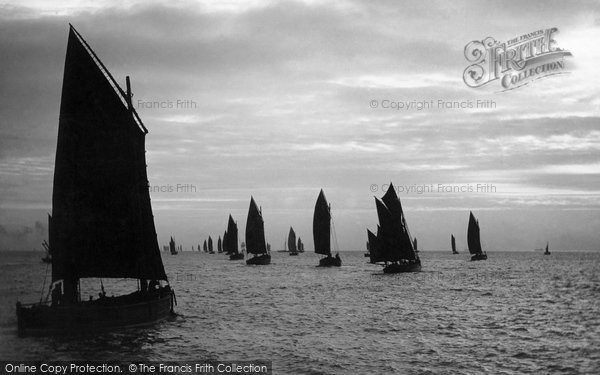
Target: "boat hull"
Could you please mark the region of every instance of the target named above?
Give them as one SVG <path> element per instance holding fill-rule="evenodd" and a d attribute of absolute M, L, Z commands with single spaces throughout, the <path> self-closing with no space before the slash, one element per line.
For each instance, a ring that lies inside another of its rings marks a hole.
<path fill-rule="evenodd" d="M 421 271 L 421 265 L 420 261 L 415 263 L 392 263 L 384 267 L 383 272 L 387 274 L 398 273 L 413 272 L 417 272 Z"/>
<path fill-rule="evenodd" d="M 471 261 L 474 261 L 487 260 L 487 254 L 485 253 L 478 253 L 480 254 L 475 254 L 471 257 Z"/>
<path fill-rule="evenodd" d="M 341 267 L 342 263 L 341 259 L 340 258 L 336 258 L 329 256 L 326 257 L 319 260 L 319 267 Z"/>
<path fill-rule="evenodd" d="M 235 254 L 230 254 L 229 259 L 230 260 L 243 260 L 244 258 L 244 254 L 242 253 L 233 253 Z"/>
<path fill-rule="evenodd" d="M 270 264 L 271 260 L 271 258 L 270 254 L 260 254 L 262 255 L 255 256 L 246 260 L 246 264 L 249 265 L 266 265 Z"/>
<path fill-rule="evenodd" d="M 24 305 L 17 303 L 18 330 L 20 334 L 29 335 L 36 335 L 84 333 L 147 325 L 163 320 L 173 314 L 174 293 L 169 289 L 152 293 L 146 293 L 136 292 L 125 296 L 113 297 L 107 297 L 94 301 L 81 302 L 71 306 L 51 306 L 44 304 Z"/>
<path fill-rule="evenodd" d="M 299 252 L 289 252 L 290 257 L 291 256 L 295 256 L 299 255 Z"/>

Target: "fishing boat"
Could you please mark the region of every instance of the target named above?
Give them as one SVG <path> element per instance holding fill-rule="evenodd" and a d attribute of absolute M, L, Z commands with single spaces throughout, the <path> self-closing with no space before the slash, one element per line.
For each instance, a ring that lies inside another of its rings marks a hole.
<path fill-rule="evenodd" d="M 549 250 L 549 242 L 547 242 L 547 246 L 546 244 L 544 255 L 549 255 L 552 253 Z"/>
<path fill-rule="evenodd" d="M 267 251 L 264 230 L 264 223 L 262 215 L 262 211 L 257 205 L 252 196 L 250 204 L 246 225 L 245 236 L 246 253 L 253 254 L 253 257 L 246 260 L 246 265 L 268 265 L 271 261 L 271 256 Z"/>
<path fill-rule="evenodd" d="M 288 243 L 289 255 L 292 256 L 296 256 L 299 254 L 296 245 L 296 236 L 294 231 L 292 227 L 290 227 L 290 230 L 288 236 Z"/>
<path fill-rule="evenodd" d="M 203 251 L 206 253 L 208 253 L 207 241 L 205 240 L 204 239 L 203 247 Z"/>
<path fill-rule="evenodd" d="M 304 251 L 304 245 L 300 237 L 298 237 L 297 250 L 299 253 L 303 253 Z"/>
<path fill-rule="evenodd" d="M 459 253 L 456 249 L 455 237 L 451 233 L 451 240 L 452 254 L 459 254 Z"/>
<path fill-rule="evenodd" d="M 469 251 L 471 255 L 471 261 L 487 260 L 487 255 L 484 251 L 483 253 L 480 240 L 480 227 L 478 222 L 475 218 L 472 212 L 470 212 L 468 227 L 467 236 L 467 242 Z"/>
<path fill-rule="evenodd" d="M 178 254 L 177 247 L 173 238 L 174 237 L 170 237 L 169 246 L 170 253 L 171 255 L 175 255 Z"/>
<path fill-rule="evenodd" d="M 222 243 L 221 237 L 219 236 L 217 244 L 217 249 L 218 253 L 222 253 L 223 252 Z"/>
<path fill-rule="evenodd" d="M 215 253 L 213 247 L 213 242 L 211 236 L 209 236 L 208 241 L 208 250 L 209 254 L 213 254 Z"/>
<path fill-rule="evenodd" d="M 322 189 L 321 189 L 315 205 L 313 220 L 313 237 L 315 249 L 315 253 L 326 256 L 319 260 L 319 267 L 341 267 L 342 261 L 338 252 L 333 258 L 331 250 L 331 238 L 332 234 L 331 217 L 331 208 L 327 201 Z"/>
<path fill-rule="evenodd" d="M 238 250 L 238 229 L 237 224 L 234 220 L 230 214 L 228 219 L 227 236 L 227 242 L 226 246 L 229 252 L 229 260 L 244 260 L 244 253 Z"/>
<path fill-rule="evenodd" d="M 145 151 L 145 136 L 148 132 L 132 105 L 130 80 L 126 78 L 126 92 L 121 88 L 82 36 L 70 24 L 63 81 L 54 174 L 52 202 L 52 223 L 49 234 L 49 245 L 52 250 L 52 269 L 51 300 L 33 304 L 15 304 L 19 333 L 26 334 L 88 333 L 102 330 L 144 325 L 165 319 L 173 312 L 174 294 L 168 283 L 161 257 L 153 217 L 147 177 Z M 81 300 L 80 280 L 84 278 L 126 278 L 138 280 L 138 290 L 126 295 L 107 297 L 104 291 L 97 300 Z"/>
<path fill-rule="evenodd" d="M 410 235 L 401 203 L 396 193 L 392 183 L 390 183 L 389 187 L 381 200 L 375 197 L 376 206 L 379 222 L 378 230 L 376 235 L 369 231 L 367 232 L 370 246 L 370 255 L 371 263 L 382 263 L 384 267 L 383 273 L 417 272 L 421 270 L 421 262 Z"/>

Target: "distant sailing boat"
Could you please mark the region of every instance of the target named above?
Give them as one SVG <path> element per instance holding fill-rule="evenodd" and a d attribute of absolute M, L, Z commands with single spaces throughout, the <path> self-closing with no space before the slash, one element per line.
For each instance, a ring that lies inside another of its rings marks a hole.
<path fill-rule="evenodd" d="M 175 255 L 178 254 L 177 247 L 173 238 L 174 237 L 170 237 L 169 246 L 169 248 L 171 255 Z"/>
<path fill-rule="evenodd" d="M 203 247 L 203 251 L 206 253 L 208 253 L 207 241 L 205 240 L 204 239 Z"/>
<path fill-rule="evenodd" d="M 318 267 L 333 267 L 331 266 L 341 267 L 342 262 L 338 252 L 334 257 L 331 256 L 331 208 L 327 201 L 322 189 L 321 189 L 315 205 L 313 220 L 313 237 L 315 249 L 315 253 L 321 255 L 325 255 L 325 257 L 320 259 Z"/>
<path fill-rule="evenodd" d="M 289 255 L 292 256 L 296 256 L 299 254 L 297 250 L 296 243 L 296 236 L 294 231 L 292 227 L 290 227 L 290 230 L 288 236 L 288 242 Z"/>
<path fill-rule="evenodd" d="M 52 196 L 52 223 L 49 234 L 49 245 L 52 250 L 52 282 L 51 303 L 44 302 L 28 305 L 17 302 L 16 309 L 19 332 L 24 333 L 87 332 L 104 329 L 148 324 L 167 318 L 173 310 L 173 292 L 169 286 L 160 286 L 160 281 L 167 281 L 157 239 L 148 187 L 145 152 L 145 137 L 147 131 L 132 105 L 129 78 L 126 79 L 127 91 L 123 91 L 81 35 L 70 24 L 62 90 Z M 97 300 L 81 300 L 80 282 L 81 278 L 129 278 L 139 280 L 139 289 L 129 294 L 110 298 L 103 295 Z"/>
<path fill-rule="evenodd" d="M 271 256 L 267 251 L 264 230 L 264 223 L 261 211 L 252 197 L 251 200 L 246 224 L 245 239 L 247 254 L 254 254 L 254 256 L 246 260 L 246 264 L 251 265 L 268 265 L 271 261 Z"/>
<path fill-rule="evenodd" d="M 459 254 L 459 253 L 456 249 L 455 237 L 451 233 L 451 240 L 452 254 Z"/>
<path fill-rule="evenodd" d="M 487 255 L 484 251 L 483 253 L 480 240 L 480 229 L 478 221 L 475 218 L 471 211 L 470 213 L 468 227 L 467 236 L 467 240 L 469 251 L 472 256 L 470 261 L 487 260 Z"/>
<path fill-rule="evenodd" d="M 547 242 L 547 246 L 546 244 L 544 255 L 549 255 L 552 253 L 549 250 L 549 242 Z"/>
<path fill-rule="evenodd" d="M 244 260 L 244 253 L 239 251 L 238 250 L 238 228 L 230 213 L 228 221 L 227 234 L 227 245 L 226 245 L 230 255 L 229 260 Z"/>
<path fill-rule="evenodd" d="M 208 248 L 209 254 L 213 254 L 215 253 L 213 249 L 213 242 L 211 236 L 209 236 L 208 241 Z"/>
<path fill-rule="evenodd" d="M 303 253 L 304 251 L 304 245 L 300 237 L 298 237 L 297 250 L 299 253 Z"/>
<path fill-rule="evenodd" d="M 371 263 L 383 262 L 385 266 L 383 270 L 386 273 L 416 272 L 421 270 L 421 262 L 412 242 L 400 201 L 396 194 L 395 189 L 392 182 L 381 200 L 375 197 L 379 224 L 376 236 L 369 230 L 368 235 L 370 247 Z"/>
<path fill-rule="evenodd" d="M 217 244 L 217 249 L 218 253 L 222 253 L 223 252 L 222 243 L 221 237 L 219 236 Z"/>

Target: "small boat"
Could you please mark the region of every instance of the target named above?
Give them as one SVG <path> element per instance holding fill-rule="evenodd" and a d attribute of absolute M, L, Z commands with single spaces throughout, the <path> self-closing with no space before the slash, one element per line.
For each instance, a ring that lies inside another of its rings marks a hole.
<path fill-rule="evenodd" d="M 254 256 L 246 260 L 246 265 L 268 265 L 271 261 L 271 256 L 267 251 L 264 230 L 264 223 L 262 215 L 262 211 L 257 205 L 252 196 L 251 199 L 246 225 L 245 238 L 246 250 L 248 254 L 253 254 Z"/>
<path fill-rule="evenodd" d="M 459 253 L 456 249 L 455 237 L 451 233 L 451 240 L 452 254 L 459 254 Z"/>
<path fill-rule="evenodd" d="M 126 92 L 121 88 L 82 36 L 70 25 L 63 79 L 52 195 L 52 224 L 49 228 L 49 247 L 52 251 L 52 279 L 50 300 L 33 304 L 15 304 L 19 334 L 47 334 L 68 333 L 87 334 L 98 331 L 151 324 L 169 317 L 173 312 L 174 294 L 169 285 L 161 286 L 162 281 L 168 282 L 158 244 L 147 179 L 145 141 L 147 131 L 131 102 L 132 95 L 129 77 L 126 78 Z M 138 291 L 114 297 L 106 297 L 103 284 L 99 299 L 82 300 L 80 280 L 86 278 L 137 279 Z"/>
<path fill-rule="evenodd" d="M 299 253 L 303 253 L 304 251 L 304 245 L 300 237 L 298 237 L 297 250 Z"/>
<path fill-rule="evenodd" d="M 475 218 L 472 212 L 470 212 L 468 227 L 467 235 L 467 239 L 468 247 L 469 251 L 472 256 L 470 261 L 478 261 L 487 259 L 487 255 L 484 251 L 483 253 L 480 240 L 480 227 L 478 222 Z"/>
<path fill-rule="evenodd" d="M 208 253 L 207 241 L 205 240 L 204 239 L 203 247 L 203 251 L 206 253 Z"/>
<path fill-rule="evenodd" d="M 297 256 L 299 253 L 296 246 L 296 236 L 294 231 L 292 227 L 290 227 L 290 230 L 288 236 L 288 243 L 289 255 L 292 256 Z"/>
<path fill-rule="evenodd" d="M 333 258 L 331 251 L 331 237 L 332 233 L 331 226 L 331 208 L 327 201 L 322 189 L 321 189 L 315 205 L 313 220 L 313 237 L 315 249 L 315 253 L 321 255 L 325 255 L 325 257 L 319 260 L 319 267 L 341 267 L 342 261 L 338 252 Z"/>
<path fill-rule="evenodd" d="M 221 237 L 219 236 L 217 244 L 217 249 L 218 253 L 222 253 L 223 252 L 222 243 Z"/>
<path fill-rule="evenodd" d="M 208 250 L 209 254 L 213 254 L 215 253 L 213 249 L 213 242 L 211 236 L 209 236 L 208 241 Z"/>
<path fill-rule="evenodd" d="M 392 183 L 390 183 L 389 187 L 381 200 L 375 197 L 375 199 L 379 223 L 377 234 L 367 231 L 370 247 L 371 263 L 383 263 L 384 267 L 383 272 L 388 273 L 417 272 L 421 270 L 421 262 L 410 235 L 401 203 L 396 193 Z"/>
<path fill-rule="evenodd" d="M 174 237 L 170 237 L 169 246 L 170 254 L 172 255 L 176 255 L 178 254 L 177 247 L 173 238 Z"/>
<path fill-rule="evenodd" d="M 237 224 L 234 220 L 230 213 L 228 223 L 226 241 L 224 245 L 229 253 L 229 260 L 244 260 L 244 253 L 238 250 L 238 229 Z"/>
<path fill-rule="evenodd" d="M 546 244 L 544 255 L 549 255 L 552 253 L 549 250 L 549 242 L 547 242 L 547 246 Z"/>

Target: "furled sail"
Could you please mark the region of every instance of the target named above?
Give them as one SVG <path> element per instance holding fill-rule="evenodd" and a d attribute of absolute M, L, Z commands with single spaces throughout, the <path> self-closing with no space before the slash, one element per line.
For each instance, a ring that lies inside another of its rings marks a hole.
<path fill-rule="evenodd" d="M 262 254 L 266 252 L 266 244 L 264 230 L 264 223 L 261 211 L 252 197 L 251 200 L 247 219 L 245 235 L 246 248 L 248 253 L 257 254 Z"/>
<path fill-rule="evenodd" d="M 51 248 L 53 249 L 52 276 L 53 281 L 63 279 L 74 280 L 86 277 L 119 278 L 131 278 L 163 280 L 167 279 L 161 258 L 153 218 L 148 186 L 145 155 L 145 136 L 147 132 L 133 108 L 127 104 L 130 100 L 76 30 L 71 26 L 68 41 L 62 91 L 52 202 L 53 231 Z"/>
<path fill-rule="evenodd" d="M 330 240 L 331 232 L 331 217 L 330 208 L 322 189 L 321 189 L 315 205 L 313 220 L 313 236 L 315 249 L 315 253 L 323 255 L 331 255 L 331 244 Z"/>

